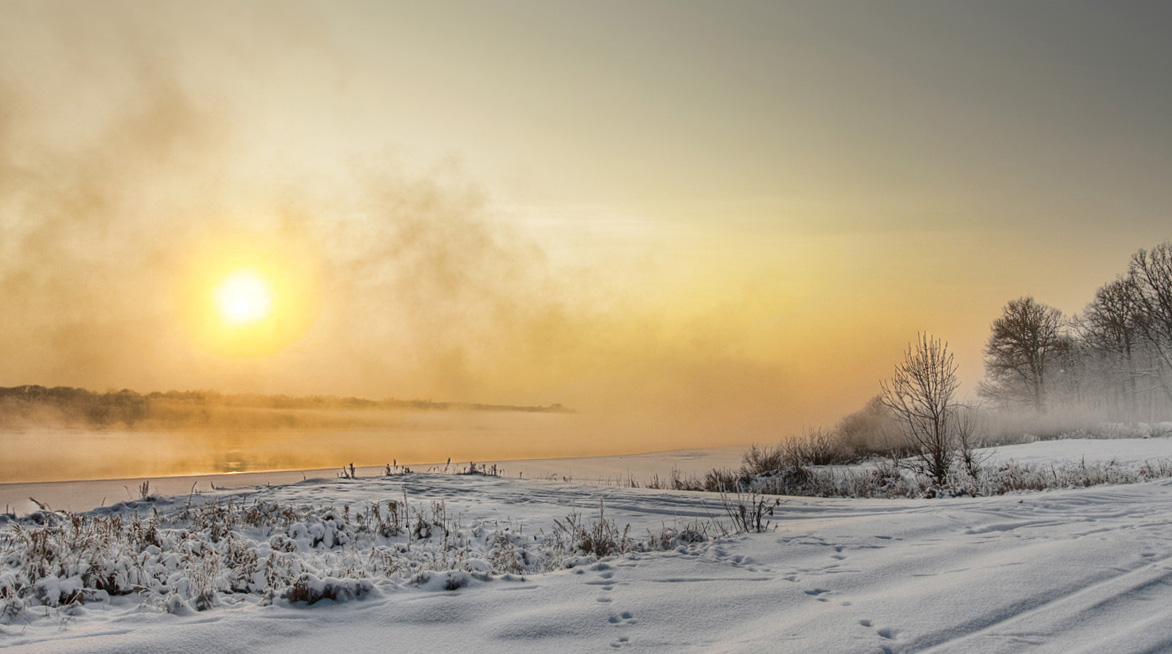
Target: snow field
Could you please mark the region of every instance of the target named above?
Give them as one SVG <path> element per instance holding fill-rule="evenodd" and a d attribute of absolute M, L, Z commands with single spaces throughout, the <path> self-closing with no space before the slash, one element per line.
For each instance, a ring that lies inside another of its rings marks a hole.
<path fill-rule="evenodd" d="M 193 571 L 215 551 L 222 563 L 213 579 L 217 599 L 203 612 L 194 603 L 199 594 L 153 572 L 130 594 L 52 608 L 46 600 L 56 591 L 59 602 L 78 589 L 70 575 L 56 575 L 17 617 L 0 625 L 0 646 L 19 652 L 106 652 L 475 651 L 479 653 L 637 651 L 672 652 L 1172 652 L 1172 623 L 1166 618 L 1172 595 L 1172 480 L 976 498 L 898 499 L 786 498 L 774 509 L 773 530 L 693 541 L 681 537 L 659 548 L 655 535 L 724 517 L 719 495 L 453 475 L 405 475 L 396 477 L 320 481 L 197 496 L 193 507 L 238 507 L 234 534 L 213 542 L 210 530 L 189 513 L 185 527 L 180 522 L 188 497 L 112 507 L 89 515 L 122 517 L 123 525 L 150 524 L 176 542 L 159 551 L 182 552 L 182 542 L 203 542 L 190 558 Z M 600 501 L 615 530 L 633 539 L 625 554 L 600 557 L 557 541 L 557 522 L 576 512 L 586 527 L 596 520 Z M 255 573 L 242 581 L 253 589 L 237 593 L 223 563 L 233 539 L 258 555 L 291 554 L 284 578 L 294 580 L 267 597 Z M 428 538 L 401 533 L 383 537 L 367 507 L 403 497 L 409 497 L 408 515 L 433 525 Z M 530 567 L 508 574 L 496 540 L 504 533 L 522 567 L 528 549 Z M 403 545 L 413 553 L 393 572 L 368 554 L 383 547 L 395 560 Z M 146 572 L 169 568 L 164 556 L 154 561 L 148 544 Z M 439 526 L 447 522 L 453 550 L 445 547 Z M 247 507 L 278 507 L 257 518 Z M 124 552 L 125 570 L 141 564 Z M 6 538 L 16 525 L 0 526 Z"/>

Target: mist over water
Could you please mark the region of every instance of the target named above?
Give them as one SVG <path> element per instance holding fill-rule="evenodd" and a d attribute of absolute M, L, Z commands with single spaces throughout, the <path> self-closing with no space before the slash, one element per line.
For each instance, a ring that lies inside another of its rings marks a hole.
<path fill-rule="evenodd" d="M 4 231 L 0 269 L 1 384 L 152 390 L 213 388 L 219 391 L 421 398 L 522 405 L 564 404 L 580 410 L 578 443 L 555 430 L 544 439 L 519 426 L 518 445 L 499 444 L 492 457 L 643 451 L 773 440 L 780 426 L 838 411 L 802 401 L 803 391 L 780 359 L 770 320 L 777 312 L 753 282 L 700 295 L 669 270 L 647 275 L 655 262 L 625 260 L 623 250 L 586 250 L 588 261 L 557 259 L 533 233 L 502 215 L 492 193 L 453 156 L 420 158 L 388 141 L 315 141 L 314 116 L 280 114 L 289 107 L 335 115 L 327 97 L 345 98 L 350 66 L 321 27 L 295 10 L 274 18 L 224 5 L 207 14 L 168 7 L 119 6 L 100 10 L 82 4 L 22 7 L 0 26 L 0 38 L 25 53 L 27 65 L 0 63 L 0 226 Z M 295 270 L 290 286 L 315 286 L 304 334 L 279 351 L 254 359 L 223 357 L 203 346 L 188 290 L 211 260 L 238 252 L 258 252 Z M 219 436 L 149 438 L 127 434 L 124 457 L 112 451 L 102 463 L 79 455 L 80 476 L 122 468 L 119 459 L 138 460 L 141 446 L 159 447 L 167 470 L 219 469 L 210 451 Z M 313 439 L 290 439 L 286 454 L 262 428 L 232 450 L 253 451 L 247 466 L 303 465 Z M 414 449 L 424 458 L 480 456 L 488 450 L 469 434 L 465 456 L 450 451 L 447 442 Z M 311 466 L 360 457 L 332 444 Z M 100 457 L 81 434 L 54 442 Z M 279 63 L 252 52 L 256 41 L 282 52 Z M 37 440 L 17 433 L 9 443 L 34 446 Z M 254 26 L 245 40 L 230 25 Z"/>
<path fill-rule="evenodd" d="M 0 459 L 0 483 L 104 479 L 327 468 L 347 466 L 380 466 L 397 461 L 400 466 L 451 460 L 460 462 L 528 458 L 546 458 L 600 454 L 599 447 L 581 436 L 581 418 L 572 414 L 469 411 L 408 412 L 400 411 L 363 412 L 357 421 L 351 412 L 318 412 L 314 419 L 336 421 L 337 427 L 279 427 L 273 425 L 235 428 L 150 430 L 118 428 L 97 430 L 37 427 L 0 434 L 5 456 Z"/>

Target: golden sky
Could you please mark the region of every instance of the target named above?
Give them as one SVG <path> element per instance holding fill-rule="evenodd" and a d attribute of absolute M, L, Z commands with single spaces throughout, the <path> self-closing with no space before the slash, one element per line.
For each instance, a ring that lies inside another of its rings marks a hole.
<path fill-rule="evenodd" d="M 910 339 L 923 329 L 951 342 L 969 393 L 983 373 L 980 352 L 992 321 L 1006 301 L 1026 294 L 1074 313 L 1125 266 L 1130 253 L 1170 238 L 1172 55 L 1168 8 L 1143 3 L 1007 2 L 539 2 L 1 3 L 0 33 L 0 383 L 330 394 L 573 406 L 590 415 L 615 417 L 652 447 L 751 442 L 833 421 L 873 396 Z M 225 324 L 223 283 L 242 270 L 259 277 L 236 286 L 267 289 L 260 321 Z"/>

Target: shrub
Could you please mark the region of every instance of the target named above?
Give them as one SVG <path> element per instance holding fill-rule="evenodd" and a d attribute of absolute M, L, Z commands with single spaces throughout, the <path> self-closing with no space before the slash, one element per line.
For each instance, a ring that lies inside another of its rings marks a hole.
<path fill-rule="evenodd" d="M 580 553 L 592 555 L 600 558 L 631 551 L 636 547 L 635 541 L 629 537 L 630 524 L 620 531 L 615 522 L 605 518 L 605 504 L 600 501 L 598 518 L 586 524 L 578 513 L 568 514 L 564 520 L 554 520 L 555 529 L 563 533 L 563 541 L 571 544 L 572 548 Z"/>
<path fill-rule="evenodd" d="M 734 531 L 746 533 L 761 533 L 767 531 L 772 523 L 770 519 L 774 514 L 774 510 L 780 503 L 779 499 L 768 500 L 755 493 L 731 496 L 721 493 L 721 502 L 725 512 L 733 522 Z"/>
<path fill-rule="evenodd" d="M 326 599 L 338 601 L 343 601 L 362 598 L 373 590 L 373 586 L 368 580 L 363 580 L 328 578 L 321 578 L 309 573 L 302 573 L 295 581 L 284 590 L 282 597 L 291 602 L 303 602 L 310 605 Z"/>

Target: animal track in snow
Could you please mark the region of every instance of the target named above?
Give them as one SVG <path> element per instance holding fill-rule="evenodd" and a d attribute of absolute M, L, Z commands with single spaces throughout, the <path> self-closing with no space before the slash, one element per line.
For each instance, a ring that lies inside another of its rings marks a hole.
<path fill-rule="evenodd" d="M 896 640 L 901 632 L 899 629 L 888 627 L 877 628 L 875 633 L 882 638 L 888 640 Z M 858 624 L 867 628 L 873 628 L 873 622 L 869 619 L 859 619 Z M 882 651 L 889 653 L 893 651 L 890 647 L 881 647 Z"/>
<path fill-rule="evenodd" d="M 606 593 L 613 591 L 615 583 L 613 580 L 614 572 L 612 566 L 601 562 L 594 565 L 591 569 L 600 573 L 597 580 L 586 581 L 586 585 L 600 586 L 600 590 Z M 597 603 L 610 604 L 613 600 L 604 594 L 596 598 Z"/>
<path fill-rule="evenodd" d="M 830 592 L 829 590 L 820 588 L 815 588 L 815 589 L 804 591 L 806 595 L 814 596 L 818 596 Z"/>
<path fill-rule="evenodd" d="M 623 611 L 621 614 L 613 615 L 608 619 L 608 623 L 618 626 L 623 626 L 636 624 L 637 622 L 633 617 L 632 613 L 628 611 Z"/>

